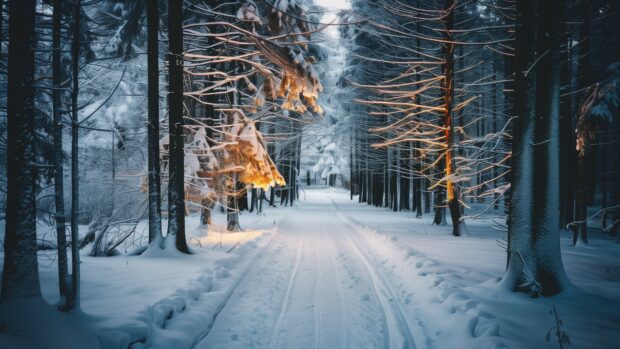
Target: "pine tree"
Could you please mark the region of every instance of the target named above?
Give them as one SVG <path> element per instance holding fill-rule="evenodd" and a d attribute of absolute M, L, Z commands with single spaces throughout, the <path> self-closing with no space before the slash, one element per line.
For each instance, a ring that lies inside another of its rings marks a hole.
<path fill-rule="evenodd" d="M 184 176 L 184 137 L 183 128 L 184 124 L 183 115 L 183 30 L 182 26 L 183 14 L 183 0 L 169 0 L 168 5 L 168 40 L 169 52 L 168 56 L 169 82 L 168 100 L 169 114 L 169 137 L 170 141 L 169 154 L 168 210 L 168 232 L 166 238 L 167 247 L 173 243 L 178 250 L 184 253 L 190 253 L 187 245 L 185 229 Z"/>
<path fill-rule="evenodd" d="M 10 0 L 9 5 L 9 53 L 7 111 L 7 156 L 10 160 L 7 164 L 7 200 L 4 251 L 4 260 L 0 301 L 5 303 L 26 298 L 41 296 L 38 271 L 36 235 L 36 185 L 35 132 L 34 128 L 35 112 L 34 66 L 35 28 L 35 0 Z"/>
<path fill-rule="evenodd" d="M 148 184 L 149 182 L 148 190 L 149 206 L 148 210 L 149 224 L 149 244 L 160 245 L 162 237 L 161 220 L 161 193 L 160 170 L 159 135 L 159 79 L 158 42 L 159 20 L 158 1 L 147 1 L 147 32 L 148 77 Z"/>

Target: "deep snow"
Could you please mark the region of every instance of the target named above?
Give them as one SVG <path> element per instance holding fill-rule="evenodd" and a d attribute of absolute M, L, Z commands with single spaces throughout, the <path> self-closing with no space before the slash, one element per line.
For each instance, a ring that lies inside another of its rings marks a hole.
<path fill-rule="evenodd" d="M 263 215 L 245 213 L 240 217 L 244 232 L 231 234 L 220 231 L 226 216 L 217 213 L 210 233 L 199 227 L 197 215 L 188 218 L 189 241 L 195 254 L 191 256 L 176 254 L 153 256 L 82 257 L 82 307 L 86 315 L 54 316 L 55 321 L 67 321 L 66 327 L 82 325 L 94 332 L 106 348 L 145 348 L 548 348 L 559 347 L 552 337 L 549 344 L 544 339 L 556 322 L 550 311 L 555 305 L 574 348 L 610 348 L 616 346 L 620 331 L 620 305 L 617 301 L 620 287 L 620 259 L 616 242 L 594 234 L 590 246 L 571 247 L 567 233 L 561 242 L 565 269 L 575 288 L 555 297 L 535 299 L 505 291 L 496 282 L 505 269 L 505 252 L 497 243 L 504 235 L 492 229 L 489 220 L 468 221 L 466 234 L 458 239 L 450 235 L 450 226 L 432 226 L 429 219 L 416 219 L 412 213 L 395 213 L 350 200 L 347 191 L 325 189 L 306 189 L 296 207 L 267 209 Z M 42 288 L 45 299 L 52 304 L 58 299 L 56 267 L 53 258 L 40 258 Z M 41 317 L 23 329 L 30 340 L 51 341 L 62 347 L 62 337 L 44 337 L 47 317 Z M 0 332 L 0 348 L 19 348 L 13 336 Z M 11 308 L 3 307 L 1 318 L 18 318 Z"/>

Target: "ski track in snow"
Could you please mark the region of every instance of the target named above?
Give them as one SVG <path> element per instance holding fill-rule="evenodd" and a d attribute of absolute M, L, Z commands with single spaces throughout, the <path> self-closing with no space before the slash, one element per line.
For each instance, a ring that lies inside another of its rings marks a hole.
<path fill-rule="evenodd" d="M 295 263 L 290 275 L 288 284 L 287 288 L 277 320 L 275 325 L 273 329 L 270 344 L 271 349 L 277 342 L 278 332 L 282 322 L 283 317 L 286 311 L 294 281 L 296 277 L 298 272 L 302 254 L 303 240 L 303 236 L 299 241 L 296 254 Z"/>
<path fill-rule="evenodd" d="M 273 238 L 273 243 L 268 246 L 238 285 L 206 335 L 194 348 L 387 348 L 427 348 L 429 343 L 427 332 L 422 323 L 412 312 L 415 308 L 410 305 L 406 310 L 397 296 L 400 289 L 395 288 L 366 244 L 361 227 L 341 213 L 327 193 L 313 197 L 297 208 L 293 208 L 285 221 L 278 224 L 278 232 Z"/>

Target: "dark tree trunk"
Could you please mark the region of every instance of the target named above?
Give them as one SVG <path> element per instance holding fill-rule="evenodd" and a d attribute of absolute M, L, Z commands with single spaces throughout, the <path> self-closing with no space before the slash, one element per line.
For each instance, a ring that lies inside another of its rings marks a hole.
<path fill-rule="evenodd" d="M 71 284 L 70 296 L 67 298 L 66 309 L 79 308 L 80 265 L 79 250 L 79 149 L 78 145 L 79 139 L 78 96 L 79 96 L 79 67 L 80 45 L 80 24 L 81 0 L 75 2 L 73 30 L 72 57 L 72 112 L 71 145 L 72 149 L 71 154 L 71 252 L 72 261 Z"/>
<path fill-rule="evenodd" d="M 66 227 L 66 215 L 64 201 L 63 145 L 61 102 L 62 75 L 61 64 L 61 34 L 62 4 L 61 0 L 54 0 L 53 7 L 52 50 L 52 73 L 53 77 L 52 104 L 53 119 L 54 175 L 55 201 L 55 212 L 58 258 L 58 263 L 59 287 L 60 299 L 57 307 L 62 310 L 66 308 L 67 300 L 70 296 L 70 278 L 68 268 Z"/>
<path fill-rule="evenodd" d="M 425 183 L 424 200 L 424 213 L 429 214 L 430 214 L 431 210 L 431 191 L 428 190 L 429 186 L 429 180 L 427 179 L 422 179 L 423 183 Z"/>
<path fill-rule="evenodd" d="M 569 223 L 574 221 L 575 183 L 576 154 L 575 149 L 574 123 L 573 119 L 574 111 L 573 107 L 574 92 L 567 96 L 565 96 L 561 103 L 560 128 L 560 149 L 561 153 L 560 162 L 560 224 L 560 228 L 564 229 Z M 564 93 L 573 91 L 573 50 L 572 43 L 573 39 L 565 20 L 563 42 L 566 46 L 566 55 L 562 67 L 562 83 L 564 87 Z M 570 5 L 565 5 L 565 11 L 566 15 L 570 10 Z"/>
<path fill-rule="evenodd" d="M 446 201 L 450 211 L 453 228 L 453 236 L 460 236 L 460 223 L 461 211 L 459 202 L 457 189 L 451 178 L 455 173 L 455 169 L 453 157 L 454 147 L 453 103 L 454 91 L 454 46 L 452 34 L 454 19 L 454 0 L 446 0 L 444 6 L 444 10 L 449 12 L 444 18 L 445 29 L 443 49 L 444 67 L 443 65 L 444 85 L 444 106 L 445 110 L 443 122 L 443 126 L 445 129 L 446 148 L 445 159 L 446 193 Z"/>
<path fill-rule="evenodd" d="M 382 199 L 382 203 L 383 207 L 389 207 L 390 203 L 389 199 L 390 199 L 389 195 L 390 195 L 390 173 L 389 166 L 391 165 L 389 162 L 389 155 L 388 157 L 388 161 L 385 163 L 383 171 L 383 177 L 382 175 L 383 180 L 382 185 L 383 183 Z M 389 148 L 388 151 L 389 153 Z"/>
<path fill-rule="evenodd" d="M 423 186 L 426 182 L 424 177 L 422 175 L 422 161 L 420 151 L 419 152 L 420 144 L 418 140 L 414 144 L 416 159 L 416 175 L 418 176 L 416 186 L 417 193 L 416 200 L 416 218 L 422 218 L 422 197 L 424 192 L 421 190 L 426 190 L 428 186 Z M 418 35 L 416 38 L 416 50 L 418 53 L 417 57 L 420 58 L 421 39 Z M 426 213 L 430 213 L 430 205 L 429 201 L 430 193 L 426 192 Z M 416 86 L 419 86 L 421 78 L 419 71 L 420 68 L 416 67 Z M 416 93 L 416 104 L 421 105 L 421 93 Z M 416 32 L 420 33 L 420 21 L 416 21 Z M 416 0 L 416 7 L 419 7 L 419 0 Z M 417 111 L 421 111 L 419 107 Z"/>
<path fill-rule="evenodd" d="M 513 125 L 510 203 L 508 222 L 507 257 L 507 271 L 503 281 L 509 290 L 520 290 L 535 295 L 539 292 L 529 278 L 527 271 L 535 268 L 534 259 L 532 225 L 533 208 L 531 201 L 532 188 L 534 184 L 533 152 L 535 116 L 536 86 L 537 69 L 530 69 L 537 58 L 536 49 L 536 2 L 521 0 L 516 2 L 516 31 L 514 69 L 514 111 L 516 118 Z"/>
<path fill-rule="evenodd" d="M 577 244 L 580 239 L 587 244 L 587 210 L 589 198 L 589 192 L 593 189 L 588 186 L 590 185 L 588 167 L 594 165 L 590 160 L 591 150 L 587 146 L 584 152 L 577 157 L 577 170 L 575 188 L 575 221 L 582 222 L 573 227 L 573 244 Z M 578 84 L 580 89 L 587 89 L 591 82 L 590 55 L 590 2 L 587 0 L 581 0 L 579 11 L 582 17 L 582 22 L 580 28 L 580 39 L 578 69 Z M 581 95 L 585 96 L 585 93 Z"/>
<path fill-rule="evenodd" d="M 444 200 L 444 190 L 441 186 L 438 189 L 434 191 L 434 213 L 433 224 L 437 225 L 441 225 L 443 223 L 444 211 L 445 207 L 443 206 L 445 205 Z"/>
<path fill-rule="evenodd" d="M 169 49 L 168 59 L 169 79 L 169 92 L 168 96 L 169 116 L 169 133 L 170 145 L 169 149 L 168 218 L 168 233 L 165 240 L 174 239 L 174 243 L 177 249 L 184 253 L 189 253 L 185 235 L 185 227 L 184 178 L 184 140 L 183 127 L 184 123 L 183 116 L 183 44 L 182 15 L 183 1 L 168 1 L 168 27 Z M 166 242 L 169 246 L 173 241 Z"/>
<path fill-rule="evenodd" d="M 158 1 L 147 1 L 147 39 L 148 45 L 147 52 L 148 74 L 148 169 L 149 212 L 148 214 L 149 220 L 149 244 L 160 246 L 162 240 L 161 217 L 161 193 L 160 170 L 159 137 L 159 74 L 158 55 L 159 51 L 158 44 L 159 20 Z"/>
<path fill-rule="evenodd" d="M 550 52 L 540 58 L 538 64 L 539 73 L 536 88 L 537 101 L 536 108 L 536 120 L 534 136 L 534 155 L 535 177 L 533 190 L 534 206 L 533 229 L 537 257 L 536 276 L 542 287 L 542 295 L 553 295 L 565 289 L 565 276 L 561 258 L 559 238 L 559 162 L 560 142 L 559 138 L 560 114 L 560 65 L 558 65 L 561 41 L 560 37 L 562 16 L 557 14 L 558 9 L 562 7 L 562 0 L 547 0 L 539 2 L 539 18 L 544 19 L 539 22 L 539 31 L 537 40 L 538 48 L 537 53 Z"/>
<path fill-rule="evenodd" d="M 496 165 L 500 159 L 497 155 L 501 149 L 501 143 L 498 142 L 498 146 L 495 150 L 493 154 L 493 189 L 497 191 L 498 184 L 499 170 L 499 166 Z M 497 61 L 494 61 L 493 66 L 494 83 L 493 86 L 493 109 L 500 109 L 497 103 L 498 87 L 497 89 L 498 83 Z M 493 117 L 492 132 L 496 135 L 498 131 L 498 114 L 494 113 Z M 499 209 L 499 193 L 495 192 L 494 195 L 494 208 L 495 210 Z"/>
<path fill-rule="evenodd" d="M 251 191 L 250 205 L 249 212 L 251 213 L 255 210 L 253 209 L 257 209 L 258 201 L 258 189 L 256 188 L 252 188 Z"/>
<path fill-rule="evenodd" d="M 508 245 L 508 269 L 505 280 L 510 289 L 523 291 L 536 295 L 553 295 L 563 290 L 567 283 L 561 260 L 558 229 L 559 221 L 559 132 L 560 70 L 557 60 L 559 56 L 561 17 L 557 15 L 557 9 L 561 7 L 560 0 L 551 0 L 532 4 L 524 0 L 517 3 L 517 38 L 515 63 L 516 81 L 515 108 L 518 118 L 514 128 L 512 189 Z M 535 19 L 541 19 L 537 24 Z"/>
<path fill-rule="evenodd" d="M 0 302 L 6 303 L 26 298 L 41 296 L 38 271 L 36 240 L 36 167 L 32 166 L 36 162 L 35 155 L 34 65 L 35 29 L 35 0 L 11 0 L 9 4 L 9 58 L 7 94 L 7 158 L 11 161 L 7 161 L 7 199 L 4 250 L 4 261 Z"/>

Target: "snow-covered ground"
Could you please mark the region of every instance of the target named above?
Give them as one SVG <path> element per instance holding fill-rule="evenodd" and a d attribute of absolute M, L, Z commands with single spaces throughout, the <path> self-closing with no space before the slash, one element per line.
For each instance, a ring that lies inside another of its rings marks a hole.
<path fill-rule="evenodd" d="M 347 191 L 325 189 L 306 189 L 296 207 L 267 209 L 263 215 L 245 213 L 240 217 L 244 232 L 228 234 L 217 228 L 226 220 L 224 214 L 214 214 L 216 223 L 209 234 L 198 226 L 198 217 L 192 216 L 188 221 L 194 255 L 82 257 L 82 308 L 89 316 L 85 318 L 107 348 L 200 348 L 558 348 L 552 332 L 549 344 L 544 339 L 557 320 L 550 312 L 555 307 L 574 348 L 613 348 L 620 337 L 620 256 L 615 241 L 593 235 L 590 246 L 571 247 L 567 236 L 561 240 L 566 272 L 576 288 L 554 297 L 535 299 L 505 291 L 497 283 L 505 268 L 505 251 L 495 242 L 502 239 L 502 233 L 491 229 L 488 220 L 468 222 L 468 233 L 458 238 L 452 237 L 448 226 L 431 226 L 430 218 L 418 219 L 408 212 L 396 213 L 351 201 Z M 58 296 L 54 259 L 40 258 L 43 295 L 53 304 Z M 0 334 L 0 348 L 6 348 L 10 336 Z"/>

